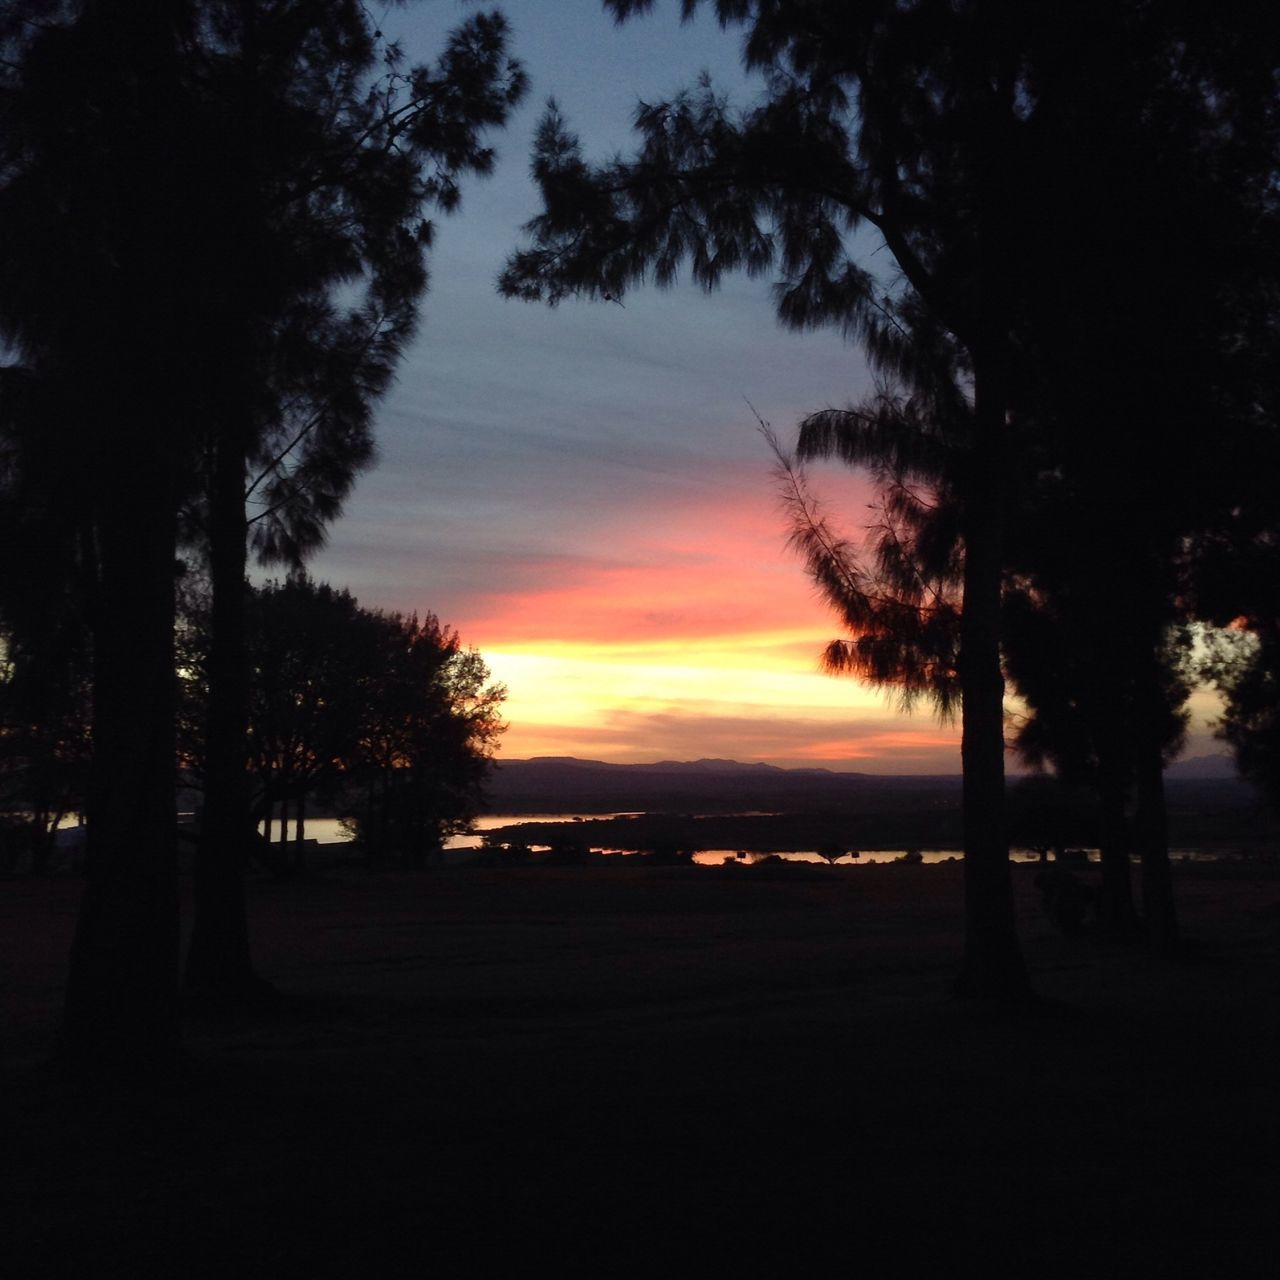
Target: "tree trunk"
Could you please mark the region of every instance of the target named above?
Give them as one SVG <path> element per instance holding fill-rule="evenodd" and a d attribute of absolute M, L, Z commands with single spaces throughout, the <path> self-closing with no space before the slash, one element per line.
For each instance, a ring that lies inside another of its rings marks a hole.
<path fill-rule="evenodd" d="M 178 69 L 174 6 L 110 2 L 81 6 L 74 28 L 91 43 L 106 78 L 95 84 L 73 74 L 65 92 L 81 95 L 80 119 L 92 137 L 82 156 L 86 188 L 67 193 L 89 233 L 100 238 L 100 274 L 85 280 L 84 315 L 61 317 L 63 391 L 75 398 L 72 426 L 92 485 L 86 492 L 97 570 L 93 603 L 94 669 L 86 879 L 71 955 L 60 1048 L 65 1059 L 96 1078 L 118 1070 L 127 1080 L 171 1066 L 180 1049 L 178 1010 L 180 946 L 176 813 L 175 557 L 180 468 L 185 466 L 193 370 L 208 367 L 198 302 L 190 295 L 191 213 L 203 196 L 186 122 L 190 119 Z"/>
<path fill-rule="evenodd" d="M 296 800 L 295 817 L 295 833 L 294 870 L 301 875 L 305 870 L 305 827 L 306 799 L 305 792 L 300 792 Z"/>
<path fill-rule="evenodd" d="M 33 834 L 31 875 L 36 876 L 46 875 L 54 853 L 58 826 L 64 814 L 60 811 L 51 814 L 42 807 L 33 816 Z"/>
<path fill-rule="evenodd" d="M 1003 681 L 999 657 L 1000 566 L 991 529 L 982 529 L 981 512 L 970 520 L 966 544 L 960 673 L 962 693 L 962 727 L 965 942 L 957 990 L 961 994 L 1023 997 L 1029 994 L 1028 978 L 1016 933 L 1007 845 L 1004 830 Z"/>
<path fill-rule="evenodd" d="M 209 559 L 212 594 L 208 700 L 206 722 L 205 808 L 195 870 L 193 931 L 186 966 L 186 987 L 199 998 L 234 1002 L 260 996 L 265 985 L 255 974 L 250 953 L 245 882 L 253 831 L 247 779 L 248 673 L 245 647 L 246 545 L 244 514 L 244 445 L 238 432 L 226 431 L 216 436 L 210 499 Z"/>
<path fill-rule="evenodd" d="M 1114 938 L 1135 938 L 1140 932 L 1140 924 L 1134 902 L 1130 869 L 1130 837 L 1125 812 L 1127 790 L 1122 772 L 1100 752 L 1098 787 L 1101 816 L 1100 853 L 1102 880 L 1099 908 L 1099 926 L 1104 935 Z"/>
<path fill-rule="evenodd" d="M 1141 863 L 1143 917 L 1148 945 L 1153 954 L 1163 959 L 1173 958 L 1179 951 L 1179 930 L 1168 849 L 1167 816 L 1163 775 L 1164 765 L 1161 745 L 1155 732 L 1140 732 L 1136 773 L 1136 800 L 1135 827 Z"/>
<path fill-rule="evenodd" d="M 1011 159 L 1007 134 L 1013 84 L 999 58 L 1000 82 L 986 104 L 989 123 L 980 158 L 977 246 L 979 274 L 972 348 L 974 397 L 971 440 L 964 483 L 963 533 L 965 550 L 959 665 L 962 711 L 963 824 L 965 903 L 965 944 L 957 991 L 961 994 L 1026 999 L 1031 991 L 1016 931 L 1004 814 L 1005 793 L 1003 700 L 1004 682 L 1001 655 L 1006 424 L 1009 362 L 1008 311 L 1007 168 Z"/>
<path fill-rule="evenodd" d="M 162 443 L 148 438 L 135 450 L 127 438 L 114 443 L 128 463 L 102 479 L 104 494 L 98 521 L 100 585 L 94 620 L 93 750 L 89 780 L 87 878 L 72 949 L 60 1049 L 69 1060 L 96 1073 L 118 1067 L 161 1067 L 178 1055 L 179 911 L 176 847 L 176 686 L 173 638 L 175 614 L 174 571 L 176 540 L 173 465 Z"/>

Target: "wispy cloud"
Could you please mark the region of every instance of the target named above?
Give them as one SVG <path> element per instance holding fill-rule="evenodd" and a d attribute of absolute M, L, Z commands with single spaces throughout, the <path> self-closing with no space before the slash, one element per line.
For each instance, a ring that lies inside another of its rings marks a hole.
<path fill-rule="evenodd" d="M 840 733 L 829 720 L 778 713 L 753 717 L 690 711 L 641 712 L 623 708 L 606 709 L 597 724 L 527 726 L 504 746 L 504 754 L 519 758 L 531 755 L 574 755 L 626 763 L 652 762 L 660 759 L 735 758 L 745 762 L 764 761 L 788 767 L 816 767 L 884 773 L 954 773 L 958 771 L 958 742 L 954 734 L 942 732 L 923 719 L 914 731 L 888 726 L 873 717 Z"/>

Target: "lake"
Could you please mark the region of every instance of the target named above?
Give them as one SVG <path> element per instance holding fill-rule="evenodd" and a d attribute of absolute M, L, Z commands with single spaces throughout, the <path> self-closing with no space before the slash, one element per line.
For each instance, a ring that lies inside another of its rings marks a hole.
<path fill-rule="evenodd" d="M 544 813 L 512 815 L 494 814 L 482 816 L 473 822 L 473 834 L 451 837 L 444 847 L 455 854 L 482 846 L 485 832 L 505 827 L 548 822 L 574 823 L 609 817 L 629 816 L 621 814 Z M 350 840 L 339 819 L 321 818 L 306 821 L 305 836 L 322 844 L 346 843 Z M 738 852 L 732 849 L 706 849 L 693 854 L 693 862 L 703 865 L 716 865 L 726 861 L 757 862 L 770 855 Z M 904 858 L 906 849 L 864 851 L 856 858 L 846 855 L 837 860 L 837 865 L 865 865 L 894 863 Z M 959 858 L 958 850 L 918 850 L 923 864 L 936 864 Z M 793 850 L 774 855 L 789 861 L 822 863 L 826 860 L 813 850 Z M 1016 862 L 1034 862 L 1040 860 L 1037 854 L 1015 849 L 1010 858 Z M 605 850 L 625 857 L 634 850 Z M 1097 851 L 1089 851 L 1089 861 L 1097 861 Z M 273 831 L 278 842 L 280 829 L 276 825 Z M 534 845 L 535 850 L 547 847 Z"/>

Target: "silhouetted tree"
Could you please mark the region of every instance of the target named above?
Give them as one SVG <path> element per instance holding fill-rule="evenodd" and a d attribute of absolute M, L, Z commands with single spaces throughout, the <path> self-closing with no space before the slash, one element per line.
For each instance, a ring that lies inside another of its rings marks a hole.
<path fill-rule="evenodd" d="M 221 386 L 222 401 L 206 443 L 201 485 L 188 520 L 208 557 L 212 593 L 205 798 L 197 877 L 196 920 L 187 967 L 187 985 L 227 998 L 256 991 L 245 929 L 243 874 L 251 825 L 243 769 L 248 690 L 244 645 L 246 558 L 251 548 L 262 562 L 296 566 L 323 541 L 325 525 L 337 515 L 356 475 L 373 457 L 371 415 L 415 326 L 431 232 L 427 210 L 456 208 L 461 176 L 492 167 L 483 131 L 502 122 L 524 90 L 523 73 L 505 54 L 506 25 L 497 14 L 475 15 L 452 35 L 438 67 L 405 66 L 397 48 L 386 46 L 363 4 L 345 3 L 322 6 L 290 0 L 209 4 L 197 71 L 203 86 L 229 122 L 222 143 L 229 180 L 224 189 L 228 262 L 219 297 L 227 301 L 226 334 L 234 372 Z"/>
<path fill-rule="evenodd" d="M 1206 664 L 1207 674 L 1223 695 L 1224 704 L 1216 735 L 1230 746 L 1240 776 L 1255 784 L 1273 809 L 1280 809 L 1280 638 L 1277 621 L 1269 621 L 1266 626 L 1252 630 L 1236 629 L 1212 637 L 1210 659 Z"/>
<path fill-rule="evenodd" d="M 1007 646 L 1009 661 L 1037 716 L 1039 747 L 1063 757 L 1078 753 L 1083 725 L 1113 819 L 1120 789 L 1133 793 L 1132 840 L 1142 859 L 1142 908 L 1149 941 L 1161 953 L 1177 951 L 1178 930 L 1167 844 L 1162 767 L 1182 743 L 1188 682 L 1186 631 L 1201 540 L 1246 505 L 1257 511 L 1255 470 L 1274 475 L 1276 421 L 1254 393 L 1260 330 L 1274 332 L 1276 274 L 1274 186 L 1278 159 L 1274 86 L 1279 45 L 1273 16 L 1251 29 L 1237 6 L 1194 12 L 1175 6 L 1116 5 L 1096 30 L 1087 24 L 1062 33 L 1036 84 L 1040 120 L 1024 214 L 1037 233 L 1036 263 L 1018 326 L 1017 415 L 1035 428 L 1020 449 L 1008 561 L 1026 601 L 1044 619 L 1030 653 Z M 1189 444 L 1208 430 L 1216 438 L 1213 450 Z M 1035 640 L 1034 628 L 1013 628 L 1009 640 Z M 1115 890 L 1128 858 L 1111 862 Z M 1082 190 L 1107 192 L 1105 201 L 1080 200 Z"/>
<path fill-rule="evenodd" d="M 1096 798 L 1089 789 L 1069 783 L 1058 776 L 1039 774 L 1021 778 L 1009 789 L 1010 841 L 1019 847 L 1039 853 L 1043 862 L 1051 851 L 1060 857 L 1068 847 L 1093 845 L 1098 839 L 1098 807 Z"/>
<path fill-rule="evenodd" d="M 945 722 L 953 716 L 958 693 L 957 666 L 962 552 L 951 468 L 963 453 L 965 405 L 944 377 L 942 404 L 922 393 L 875 396 L 864 406 L 812 415 L 800 425 L 799 452 L 805 458 L 836 458 L 870 470 L 878 486 L 878 518 L 866 527 L 864 540 L 852 544 L 833 527 L 810 491 L 804 473 L 771 438 L 780 461 L 779 479 L 792 524 L 791 538 L 820 589 L 852 634 L 830 643 L 823 657 L 828 670 L 853 674 L 888 690 L 907 711 L 924 695 Z M 1029 708 L 1012 742 L 1025 760 L 1038 766 L 1050 761 L 1067 777 L 1094 785 L 1101 796 L 1104 885 L 1099 918 L 1117 936 L 1137 929 L 1129 876 L 1130 833 L 1124 810 L 1134 782 L 1140 720 L 1161 723 L 1163 754 L 1175 754 L 1182 741 L 1186 687 L 1172 646 L 1162 650 L 1164 703 L 1142 709 L 1134 685 L 1135 658 L 1115 643 L 1136 608 L 1131 578 L 1112 578 L 1091 526 L 1066 539 L 1060 533 L 1071 512 L 1015 501 L 1017 564 L 1035 566 L 1037 590 L 1014 569 L 1006 575 L 1002 651 L 1008 677 Z M 1047 580 L 1057 585 L 1049 597 L 1042 587 Z M 950 417 L 951 431 L 939 428 Z"/>
<path fill-rule="evenodd" d="M 10 853 L 27 857 L 33 870 L 41 871 L 53 851 L 56 825 L 67 812 L 84 813 L 89 742 L 91 652 L 86 633 L 85 598 L 86 562 L 92 563 L 91 540 L 74 487 L 75 466 L 64 467 L 58 443 L 57 402 L 50 386 L 19 367 L 0 368 L 0 810 L 8 811 L 5 838 L 22 846 Z"/>
<path fill-rule="evenodd" d="M 1247 491 L 1221 521 L 1196 541 L 1192 563 L 1192 598 L 1197 615 L 1211 627 L 1207 632 L 1208 654 L 1200 670 L 1225 700 L 1216 735 L 1230 746 L 1239 774 L 1259 787 L 1273 808 L 1280 808 L 1280 527 L 1276 523 L 1274 495 L 1280 486 L 1280 429 L 1272 426 L 1267 447 L 1248 452 Z M 1274 360 L 1269 360 L 1255 378 L 1248 379 L 1250 406 L 1265 413 L 1273 424 L 1280 424 L 1280 385 L 1276 381 Z M 1280 335 L 1280 305 L 1274 306 L 1273 320 Z M 1265 360 L 1264 351 L 1256 351 L 1255 358 Z M 1274 351 L 1274 340 L 1265 345 Z"/>
<path fill-rule="evenodd" d="M 450 47 L 440 78 L 391 66 L 379 92 L 371 92 L 375 36 L 363 6 L 355 2 L 224 4 L 211 0 L 25 0 L 6 6 L 0 31 L 0 334 L 25 378 L 55 405 L 60 474 L 23 463 L 21 484 L 28 499 L 69 492 L 92 536 L 74 548 L 89 583 L 95 671 L 88 878 L 68 984 L 64 1044 L 70 1054 L 91 1061 L 160 1059 L 175 1050 L 178 927 L 174 824 L 174 579 L 178 506 L 195 490 L 198 458 L 211 441 L 232 442 L 213 469 L 224 478 L 238 469 L 236 526 L 243 565 L 245 461 L 256 448 L 269 459 L 300 424 L 279 407 L 285 397 L 368 399 L 383 386 L 340 338 L 350 318 L 330 307 L 326 287 L 361 286 L 371 262 L 396 263 L 408 272 L 404 284 L 384 273 L 365 296 L 379 316 L 418 287 L 425 232 L 416 211 L 427 201 L 455 204 L 457 173 L 489 163 L 476 130 L 500 120 L 520 82 L 501 57 L 502 21 L 478 16 Z M 234 923 L 241 915 L 236 867 L 226 876 L 202 876 L 202 898 L 219 920 Z M 203 930 L 216 980 L 243 974 L 234 930 Z M 246 18 L 274 25 L 269 48 L 247 35 Z M 329 357 L 318 364 L 283 359 L 310 342 Z M 234 710 L 219 723 L 219 740 L 236 737 Z M 237 682 L 229 657 L 222 682 Z"/>
<path fill-rule="evenodd" d="M 890 691 L 903 711 L 911 711 L 922 696 L 932 703 L 941 721 L 952 721 L 960 704 L 959 657 L 963 562 L 955 472 L 967 449 L 971 411 L 944 353 L 934 346 L 934 361 L 922 358 L 930 340 L 922 337 L 911 343 L 914 390 L 882 388 L 861 405 L 811 414 L 800 424 L 795 458 L 784 449 L 767 426 L 762 428 L 778 462 L 775 474 L 791 528 L 788 540 L 805 562 L 808 571 L 851 635 L 829 643 L 822 658 L 825 668 L 834 674 L 848 673 Z M 854 543 L 828 518 L 807 480 L 805 461 L 834 458 L 869 473 L 876 487 L 875 515 Z M 907 337 L 905 308 L 899 308 L 901 337 Z"/>
<path fill-rule="evenodd" d="M 1051 577 L 1011 552 L 1031 503 L 1058 490 L 1058 507 L 1102 518 L 1083 571 L 1124 581 L 1128 604 L 1100 627 L 1121 625 L 1111 656 L 1124 668 L 1148 933 L 1168 951 L 1177 935 L 1165 833 L 1162 766 L 1181 680 L 1166 660 L 1179 617 L 1188 540 L 1231 505 L 1231 467 L 1214 468 L 1212 484 L 1162 441 L 1173 426 L 1224 420 L 1221 370 L 1249 328 L 1224 302 L 1255 291 L 1242 264 L 1269 260 L 1256 226 L 1274 197 L 1276 39 L 1271 19 L 1263 42 L 1233 3 L 1206 13 L 1172 5 L 1087 3 L 1067 29 L 1056 5 L 982 0 L 946 6 L 926 3 L 797 4 L 776 0 L 721 0 L 713 6 L 724 24 L 746 27 L 745 60 L 769 79 L 763 104 L 737 115 L 708 86 L 638 111 L 642 142 L 636 158 L 592 169 L 553 108 L 543 122 L 534 163 L 545 211 L 529 225 L 535 247 L 514 256 L 502 283 L 509 293 L 555 300 L 574 292 L 615 298 L 641 278 L 667 284 L 684 260 L 707 288 L 726 270 L 780 267 L 779 316 L 795 326 L 834 322 L 863 338 L 875 363 L 899 382 L 889 390 L 896 431 L 918 431 L 900 391 L 929 400 L 926 441 L 945 439 L 947 455 L 928 476 L 944 498 L 938 515 L 911 528 L 917 498 L 894 479 L 884 497 L 889 525 L 872 579 L 824 583 L 856 604 L 858 639 L 831 647 L 827 661 L 880 679 L 918 675 L 945 698 L 949 664 L 962 700 L 965 785 L 967 937 L 963 989 L 1019 991 L 1024 983 L 1014 938 L 1002 833 L 1001 583 L 1015 567 L 1048 593 Z M 900 551 L 918 552 L 949 517 L 959 576 L 958 640 L 951 663 Z M 881 233 L 901 272 L 897 284 L 877 282 L 853 256 L 851 233 L 868 222 Z M 854 460 L 865 465 L 886 442 L 868 412 L 851 416 Z M 939 369 L 963 397 L 957 414 L 937 396 Z M 620 18 L 649 7 L 647 0 L 614 0 Z M 878 585 L 886 580 L 909 592 L 898 608 Z M 1248 422 L 1247 397 L 1237 396 L 1235 425 Z"/>
<path fill-rule="evenodd" d="M 300 574 L 248 590 L 244 643 L 247 656 L 248 720 L 238 760 L 248 802 L 250 831 L 241 844 L 243 857 L 253 847 L 280 867 L 280 859 L 262 848 L 252 830 L 264 822 L 270 839 L 275 806 L 280 804 L 283 835 L 287 836 L 289 805 L 293 805 L 301 841 L 307 797 L 323 784 L 358 737 L 363 680 L 368 666 L 368 643 L 361 643 L 361 610 L 349 593 L 310 581 Z M 180 593 L 179 670 L 182 693 L 179 734 L 183 769 L 203 800 L 207 762 L 206 728 L 208 723 L 209 657 L 213 644 L 208 584 L 197 578 L 193 584 L 185 579 Z"/>
<path fill-rule="evenodd" d="M 721 23 L 746 27 L 745 62 L 768 78 L 762 105 L 737 115 L 707 84 L 636 114 L 642 141 L 637 158 L 591 169 L 553 106 L 540 127 L 534 164 L 545 211 L 528 225 L 536 245 L 513 256 L 501 282 L 507 294 L 557 301 L 570 293 L 617 297 L 646 276 L 667 285 L 685 260 L 697 281 L 712 288 L 726 271 L 780 269 L 778 315 L 794 328 L 833 323 L 866 340 L 873 357 L 896 359 L 894 298 L 855 257 L 850 236 L 864 224 L 878 231 L 896 260 L 905 290 L 957 345 L 971 409 L 965 456 L 954 477 L 964 551 L 957 670 L 963 729 L 966 931 L 960 990 L 1021 995 L 1028 986 L 1014 927 L 1007 855 L 1001 820 L 1004 782 L 999 622 L 1012 330 L 1024 232 L 1019 219 L 1028 100 L 1026 6 L 995 2 L 948 6 L 717 0 Z M 648 0 L 615 0 L 608 5 L 620 18 L 648 8 Z"/>
<path fill-rule="evenodd" d="M 373 856 L 393 855 L 413 863 L 442 848 L 447 837 L 467 830 L 483 799 L 483 782 L 504 725 L 499 717 L 506 687 L 490 683 L 488 668 L 477 651 L 463 647 L 455 630 L 442 626 L 434 615 L 374 614 L 372 619 L 377 653 L 366 682 L 366 710 L 357 751 L 349 758 L 348 817 L 357 838 Z"/>
<path fill-rule="evenodd" d="M 1132 839 L 1142 858 L 1144 916 L 1150 941 L 1161 953 L 1176 951 L 1178 932 L 1168 855 L 1162 769 L 1184 740 L 1187 679 L 1188 547 L 1254 487 L 1239 476 L 1242 457 L 1274 475 L 1276 415 L 1259 414 L 1260 397 L 1239 390 L 1275 318 L 1274 180 L 1277 169 L 1274 41 L 1258 50 L 1230 6 L 1210 17 L 1163 6 L 1110 5 L 1066 33 L 1049 10 L 1024 5 L 1009 35 L 1022 60 L 1010 159 L 1022 183 L 1010 193 L 1016 226 L 1002 251 L 1020 269 L 1009 279 L 1003 518 L 1005 666 L 1035 714 L 1020 736 L 1022 748 L 1079 770 L 1087 738 L 1094 781 L 1105 796 L 1103 922 L 1121 932 L 1133 921 L 1122 798 L 1133 789 Z M 969 552 L 963 510 L 970 504 L 968 426 L 950 387 L 963 384 L 968 342 L 927 294 L 896 300 L 895 325 L 882 327 L 876 353 L 888 353 L 901 390 L 874 413 L 817 415 L 802 426 L 800 450 L 869 464 L 879 454 L 885 505 L 904 535 L 887 522 L 879 531 L 879 576 L 922 617 L 914 573 L 935 582 L 949 545 Z M 858 638 L 860 664 L 880 652 L 902 671 L 905 657 L 893 633 L 919 646 L 926 636 L 900 623 Z M 1166 440 L 1188 439 L 1208 422 L 1231 446 L 1206 463 Z M 908 480 L 928 485 L 923 503 L 903 476 L 902 444 L 885 441 L 884 415 L 935 452 L 908 454 Z M 971 16 L 997 18 L 1001 6 L 973 5 Z M 1080 201 L 1081 190 L 1107 191 L 1106 201 Z M 961 342 L 959 358 L 949 358 L 948 338 Z M 925 642 L 925 656 L 946 651 Z"/>
<path fill-rule="evenodd" d="M 1167 865 L 1167 841 L 1157 833 L 1165 827 L 1162 769 L 1183 747 L 1187 722 L 1189 641 L 1186 627 L 1178 623 L 1172 598 L 1154 602 L 1150 595 L 1151 568 L 1142 561 L 1141 541 L 1120 542 L 1115 525 L 1102 515 L 1090 522 L 1069 515 L 1088 506 L 1059 507 L 1049 502 L 1038 512 L 1043 538 L 1021 563 L 1036 565 L 1029 577 L 1014 575 L 1005 602 L 1005 650 L 1007 671 L 1028 712 L 1013 735 L 1013 746 L 1026 761 L 1039 767 L 1050 763 L 1062 778 L 1094 787 L 1100 802 L 1099 844 L 1103 875 L 1098 924 L 1117 938 L 1137 933 L 1139 922 L 1130 885 L 1130 854 L 1140 853 L 1145 871 L 1144 906 L 1147 919 L 1159 922 L 1152 939 L 1162 950 L 1177 937 L 1170 881 L 1163 880 L 1164 901 L 1150 883 L 1153 861 Z M 1078 526 L 1074 537 L 1061 536 L 1064 522 Z"/>
<path fill-rule="evenodd" d="M 1280 383 L 1275 356 L 1280 340 L 1280 202 L 1276 198 L 1276 175 L 1280 168 L 1280 102 L 1264 81 L 1251 98 L 1239 91 L 1228 100 L 1247 162 L 1239 162 L 1223 183 L 1239 193 L 1253 217 L 1231 233 L 1246 269 L 1225 277 L 1234 321 L 1225 372 L 1220 366 L 1213 383 L 1215 397 L 1237 425 L 1230 440 L 1219 444 L 1201 464 L 1233 461 L 1236 468 L 1230 501 L 1219 503 L 1215 518 L 1199 530 L 1189 546 L 1189 594 L 1196 616 L 1214 628 L 1205 673 L 1225 697 L 1218 735 L 1230 745 L 1239 771 L 1262 790 L 1273 806 L 1280 806 L 1280 535 L 1275 496 L 1280 487 Z M 1259 31 L 1245 25 L 1238 38 L 1249 45 L 1241 65 L 1266 68 L 1274 58 L 1274 42 L 1262 43 Z"/>
<path fill-rule="evenodd" d="M 65 465 L 57 482 L 80 508 L 93 537 L 76 547 L 90 592 L 87 608 L 93 631 L 93 753 L 88 796 L 88 878 L 74 942 L 62 1040 L 67 1053 L 104 1068 L 112 1061 L 160 1061 L 177 1048 L 178 927 L 174 808 L 174 579 L 176 515 L 189 455 L 196 390 L 216 382 L 218 341 L 192 291 L 200 280 L 206 237 L 217 237 L 209 214 L 216 203 L 199 161 L 212 123 L 203 116 L 183 79 L 181 49 L 191 27 L 186 5 L 87 0 L 75 5 L 9 6 L 5 46 L 0 171 L 0 332 L 25 373 L 56 406 L 54 439 Z M 48 472 L 31 468 L 22 477 L 28 500 L 48 499 L 53 492 Z"/>
<path fill-rule="evenodd" d="M 1134 756 L 1131 735 L 1133 708 L 1123 696 L 1126 674 L 1091 608 L 1083 616 L 1062 607 L 1063 600 L 1039 601 L 1017 591 L 1005 603 L 1005 651 L 1009 675 L 1029 710 L 1013 735 L 1013 747 L 1025 761 L 1039 768 L 1052 764 L 1060 782 L 1092 785 L 1099 798 L 1098 844 L 1103 869 L 1099 919 L 1113 937 L 1137 932 L 1138 920 L 1133 898 L 1129 861 L 1133 846 L 1126 811 L 1134 780 Z"/>
<path fill-rule="evenodd" d="M 378 670 L 375 619 L 348 593 L 296 574 L 282 583 L 269 583 L 253 591 L 249 602 L 247 635 L 250 666 L 250 700 L 248 730 L 248 771 L 256 790 L 254 814 L 269 822 L 273 804 L 281 804 L 281 850 L 287 847 L 289 806 L 293 808 L 296 841 L 293 859 L 295 869 L 301 869 L 307 805 L 311 796 L 331 794 L 346 776 L 357 753 L 368 716 L 377 710 L 372 688 Z"/>
<path fill-rule="evenodd" d="M 349 593 L 299 574 L 251 590 L 247 608 L 250 703 L 247 742 L 241 766 L 251 783 L 253 817 L 270 827 L 275 806 L 280 805 L 281 853 L 286 854 L 290 811 L 295 825 L 294 868 L 299 868 L 307 802 L 317 796 L 349 818 L 359 839 L 373 856 L 391 854 L 412 861 L 468 826 L 480 803 L 484 777 L 502 729 L 500 710 L 506 689 L 491 683 L 484 660 L 431 614 L 423 618 L 363 609 Z M 197 705 L 207 697 L 208 612 L 197 605 L 187 613 L 183 650 L 189 656 L 183 682 Z M 189 754 L 197 774 L 203 770 L 202 716 L 192 716 Z"/>
<path fill-rule="evenodd" d="M 24 652 L 16 637 L 0 632 L 0 846 L 0 867 L 11 867 L 24 856 L 35 875 L 44 872 L 54 851 L 58 824 L 66 817 L 84 812 L 90 747 L 89 656 L 83 645 L 74 645 L 72 636 L 55 637 L 64 641 L 34 653 Z"/>

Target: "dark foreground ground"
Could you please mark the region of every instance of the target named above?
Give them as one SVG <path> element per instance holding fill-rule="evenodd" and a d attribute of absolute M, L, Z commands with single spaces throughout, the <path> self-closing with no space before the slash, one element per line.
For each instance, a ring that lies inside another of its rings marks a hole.
<path fill-rule="evenodd" d="M 189 1019 L 190 1078 L 133 1098 L 74 1089 L 45 1069 L 77 893 L 71 881 L 0 884 L 5 1023 L 0 1104 L 4 1274 L 15 1276 L 366 1276 L 580 1274 L 946 1275 L 1275 1277 L 1278 1273 L 1280 880 L 1266 867 L 1180 868 L 1179 890 L 1187 929 L 1204 943 L 1199 963 L 1162 970 L 1137 950 L 1057 936 L 1041 913 L 1028 868 L 1015 868 L 1023 934 L 1038 990 L 1057 1003 L 1037 1017 L 1013 1016 L 946 996 L 958 949 L 959 867 L 664 868 L 619 866 L 439 871 L 254 884 L 253 902 L 261 968 L 287 996 L 274 1014 Z"/>

